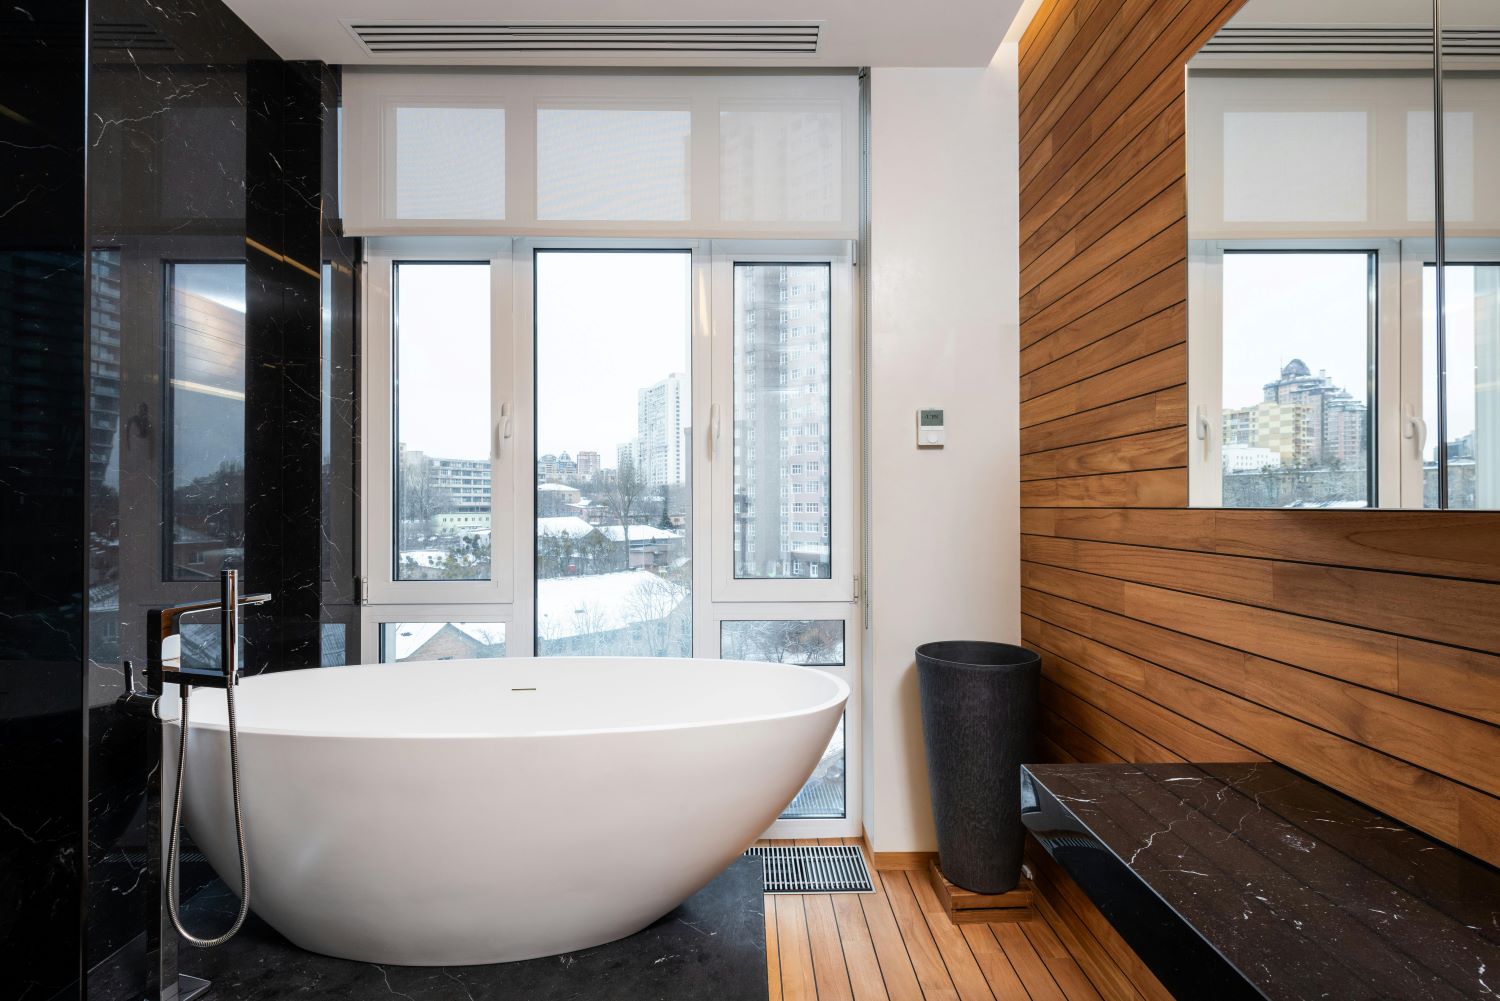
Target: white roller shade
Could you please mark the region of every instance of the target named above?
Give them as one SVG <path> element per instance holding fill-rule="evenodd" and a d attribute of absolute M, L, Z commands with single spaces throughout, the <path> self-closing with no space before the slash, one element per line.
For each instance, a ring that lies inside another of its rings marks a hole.
<path fill-rule="evenodd" d="M 671 108 L 561 106 L 538 108 L 536 125 L 537 217 L 539 221 L 680 221 L 689 219 L 691 112 L 687 107 Z"/>
<path fill-rule="evenodd" d="M 1287 237 L 1432 237 L 1434 186 L 1431 73 L 1412 72 L 1370 73 L 1193 70 L 1189 73 L 1187 133 L 1190 239 L 1267 239 Z M 1500 224 L 1500 187 L 1481 182 L 1500 168 L 1500 115 L 1489 74 L 1445 75 L 1445 170 L 1447 222 L 1450 236 L 1493 235 Z"/>
<path fill-rule="evenodd" d="M 394 148 L 394 176 L 390 190 L 393 203 L 387 207 L 397 219 L 409 220 L 449 220 L 460 219 L 503 220 L 505 216 L 505 110 L 499 107 L 395 106 L 390 141 Z"/>
<path fill-rule="evenodd" d="M 811 238 L 851 239 L 857 236 L 857 78 L 852 74 L 580 74 L 552 75 L 498 71 L 408 71 L 348 68 L 344 76 L 344 226 L 351 235 L 490 233 L 508 235 L 598 235 Z"/>

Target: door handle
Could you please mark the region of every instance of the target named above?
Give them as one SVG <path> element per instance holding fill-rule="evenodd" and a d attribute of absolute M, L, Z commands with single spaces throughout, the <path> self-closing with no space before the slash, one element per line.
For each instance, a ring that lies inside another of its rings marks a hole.
<path fill-rule="evenodd" d="M 500 418 L 496 426 L 496 458 L 503 457 L 504 443 L 512 437 L 513 429 L 511 414 L 511 406 L 508 402 L 501 405 Z"/>
<path fill-rule="evenodd" d="M 1425 419 L 1418 415 L 1414 404 L 1407 404 L 1403 420 L 1402 435 L 1405 439 L 1414 440 L 1416 457 L 1420 459 L 1424 456 L 1427 431 Z"/>
<path fill-rule="evenodd" d="M 1202 447 L 1205 460 L 1209 456 L 1212 448 L 1211 433 L 1211 424 L 1208 418 L 1206 406 L 1199 405 L 1195 408 L 1194 425 L 1194 435 L 1197 440 L 1203 443 Z"/>

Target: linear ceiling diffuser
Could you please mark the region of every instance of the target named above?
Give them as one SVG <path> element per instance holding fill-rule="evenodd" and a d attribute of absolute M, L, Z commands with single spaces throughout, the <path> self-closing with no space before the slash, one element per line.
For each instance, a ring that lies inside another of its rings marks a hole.
<path fill-rule="evenodd" d="M 530 22 L 492 21 L 352 20 L 344 24 L 373 57 L 470 57 L 490 55 L 556 57 L 598 57 L 813 56 L 818 52 L 820 25 L 814 22 Z"/>
<path fill-rule="evenodd" d="M 1246 24 L 1225 26 L 1201 48 L 1202 53 L 1218 55 L 1263 56 L 1413 56 L 1430 58 L 1432 50 L 1432 31 L 1430 26 L 1357 26 L 1261 25 Z M 1444 27 L 1444 57 L 1500 58 L 1500 30 L 1492 28 Z"/>

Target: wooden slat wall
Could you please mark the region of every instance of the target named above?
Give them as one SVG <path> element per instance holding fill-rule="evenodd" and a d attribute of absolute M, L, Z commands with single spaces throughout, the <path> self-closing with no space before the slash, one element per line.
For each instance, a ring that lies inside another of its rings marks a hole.
<path fill-rule="evenodd" d="M 1212 511 L 1186 509 L 1186 229 L 1183 64 L 1243 0 L 1046 0 L 1020 44 L 1022 551 L 1023 637 L 1044 655 L 1042 751 L 1059 761 L 1277 760 L 1492 863 L 1500 857 L 1500 514 L 1464 512 Z"/>

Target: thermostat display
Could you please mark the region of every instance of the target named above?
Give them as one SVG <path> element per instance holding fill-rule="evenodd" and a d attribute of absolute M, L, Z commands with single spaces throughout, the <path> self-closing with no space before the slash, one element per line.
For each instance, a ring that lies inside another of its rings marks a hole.
<path fill-rule="evenodd" d="M 940 409 L 920 409 L 917 413 L 917 443 L 920 448 L 939 448 L 945 445 L 946 435 L 944 411 Z"/>

